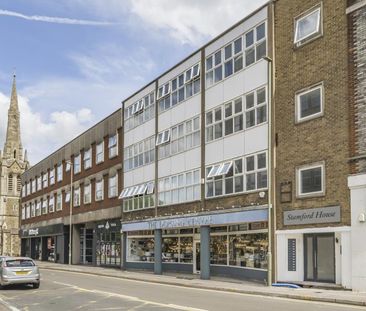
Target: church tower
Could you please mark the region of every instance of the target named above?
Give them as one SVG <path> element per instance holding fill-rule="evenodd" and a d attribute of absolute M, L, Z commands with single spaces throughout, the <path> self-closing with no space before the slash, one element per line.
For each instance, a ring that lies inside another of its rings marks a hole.
<path fill-rule="evenodd" d="M 14 74 L 10 104 L 8 111 L 8 120 L 6 137 L 3 152 L 0 151 L 0 254 L 7 255 L 20 255 L 19 224 L 19 209 L 21 189 L 21 175 L 29 166 L 26 156 L 26 151 L 23 155 L 23 149 L 21 141 L 20 124 L 20 114 L 18 104 L 16 85 L 16 77 Z"/>

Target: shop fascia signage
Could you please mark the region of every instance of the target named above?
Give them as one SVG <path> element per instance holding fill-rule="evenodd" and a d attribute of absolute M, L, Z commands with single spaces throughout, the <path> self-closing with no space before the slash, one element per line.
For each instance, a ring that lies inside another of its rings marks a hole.
<path fill-rule="evenodd" d="M 288 211 L 284 211 L 284 225 L 293 225 L 310 224 L 327 223 L 340 222 L 340 206 L 328 206 L 330 207 L 325 207 L 309 209 Z"/>
<path fill-rule="evenodd" d="M 109 221 L 108 221 L 104 224 L 102 224 L 98 225 L 98 229 L 100 229 L 104 228 L 108 230 L 112 227 L 116 227 L 118 225 L 115 223 L 109 223 Z"/>
<path fill-rule="evenodd" d="M 208 215 L 209 216 L 201 216 L 193 217 L 179 218 L 173 219 L 157 220 L 149 221 L 148 224 L 150 230 L 159 229 L 173 228 L 186 227 L 192 227 L 197 226 L 210 225 L 212 222 L 212 216 Z"/>
<path fill-rule="evenodd" d="M 31 236 L 37 236 L 39 233 L 39 229 L 37 228 L 35 229 L 29 229 L 28 231 L 28 235 Z"/>

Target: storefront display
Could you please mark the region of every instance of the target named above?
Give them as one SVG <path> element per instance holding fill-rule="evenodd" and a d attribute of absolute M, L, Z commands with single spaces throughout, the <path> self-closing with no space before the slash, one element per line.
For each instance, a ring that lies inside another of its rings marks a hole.
<path fill-rule="evenodd" d="M 55 261 L 55 239 L 54 237 L 50 237 L 48 238 L 47 239 L 47 254 L 46 256 L 48 261 L 56 262 Z"/>
<path fill-rule="evenodd" d="M 96 262 L 98 266 L 120 266 L 121 260 L 121 245 L 120 222 L 117 220 L 112 220 L 101 223 L 97 225 L 96 233 L 97 237 L 96 246 Z"/>

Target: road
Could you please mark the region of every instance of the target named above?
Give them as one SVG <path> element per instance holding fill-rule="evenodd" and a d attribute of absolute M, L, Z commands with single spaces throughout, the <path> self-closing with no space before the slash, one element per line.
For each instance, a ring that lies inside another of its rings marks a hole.
<path fill-rule="evenodd" d="M 294 310 L 299 311 L 346 311 L 365 310 L 365 308 L 326 303 L 304 301 L 225 292 L 190 288 L 137 281 L 69 272 L 41 269 L 42 281 L 39 289 L 34 289 L 29 286 L 14 286 L 6 288 L 0 291 L 0 310 L 7 310 L 16 311 L 20 310 L 29 311 L 59 311 L 86 310 L 91 311 L 114 310 L 165 311 L 170 310 L 201 311 L 208 310 L 217 311 L 242 310 L 261 311 L 265 310 L 278 311 Z"/>

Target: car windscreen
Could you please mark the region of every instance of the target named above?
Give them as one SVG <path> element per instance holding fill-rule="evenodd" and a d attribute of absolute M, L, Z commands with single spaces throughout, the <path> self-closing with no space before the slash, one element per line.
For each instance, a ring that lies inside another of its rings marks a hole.
<path fill-rule="evenodd" d="M 5 262 L 5 266 L 10 267 L 25 267 L 34 266 L 34 262 L 32 260 L 26 259 L 13 259 L 9 260 L 6 260 Z"/>

